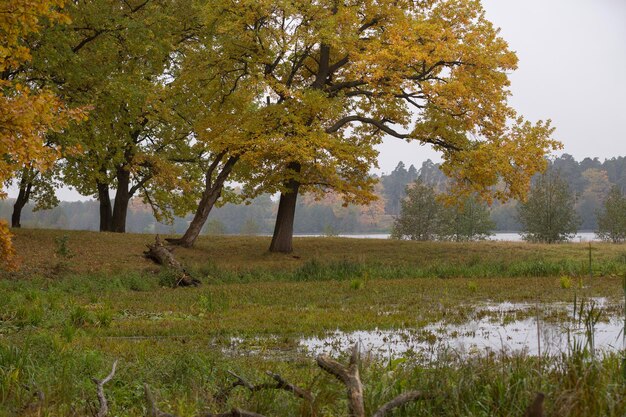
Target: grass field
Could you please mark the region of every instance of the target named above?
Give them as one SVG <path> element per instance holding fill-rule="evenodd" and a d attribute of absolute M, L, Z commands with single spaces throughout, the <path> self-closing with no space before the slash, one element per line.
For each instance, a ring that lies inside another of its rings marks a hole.
<path fill-rule="evenodd" d="M 141 256 L 153 236 L 43 230 L 17 230 L 15 244 L 23 263 L 20 271 L 0 275 L 0 415 L 90 416 L 97 404 L 95 386 L 90 377 L 104 378 L 114 360 L 119 360 L 117 375 L 106 387 L 112 416 L 146 416 L 143 383 L 153 386 L 161 408 L 183 417 L 241 407 L 270 416 L 312 415 L 312 410 L 285 392 L 267 391 L 252 394 L 238 387 L 226 401 L 219 392 L 233 382 L 229 369 L 255 382 L 266 381 L 265 370 L 274 371 L 316 393 L 313 410 L 317 416 L 345 416 L 344 388 L 317 368 L 312 357 L 298 346 L 302 337 L 321 336 L 334 330 L 419 329 L 433 322 L 460 323 L 490 312 L 480 306 L 505 301 L 532 303 L 538 306 L 602 297 L 608 301 L 599 320 L 624 314 L 623 278 L 626 272 L 626 245 L 592 244 L 590 267 L 588 244 L 541 245 L 494 242 L 468 243 L 427 243 L 333 238 L 298 238 L 292 255 L 267 254 L 268 237 L 202 237 L 194 249 L 177 249 L 176 255 L 203 284 L 196 288 L 171 288 L 172 276 Z M 621 351 L 593 354 L 583 347 L 560 357 L 480 354 L 462 356 L 450 353 L 426 364 L 414 358 L 366 358 L 361 366 L 368 410 L 372 410 L 408 388 L 429 391 L 435 398 L 397 410 L 393 416 L 521 416 L 537 390 L 545 393 L 547 415 L 600 416 L 626 416 L 626 385 Z M 512 312 L 502 320 L 516 320 L 535 315 L 533 310 Z M 543 315 L 541 320 L 557 322 L 567 320 L 563 314 Z M 43 401 L 32 394 L 44 392 Z"/>

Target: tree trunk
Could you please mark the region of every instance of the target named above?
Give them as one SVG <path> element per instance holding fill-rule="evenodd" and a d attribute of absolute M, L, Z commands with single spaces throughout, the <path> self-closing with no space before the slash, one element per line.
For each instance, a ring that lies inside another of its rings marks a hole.
<path fill-rule="evenodd" d="M 293 231 L 295 216 L 296 205 L 300 183 L 294 179 L 289 179 L 285 185 L 287 191 L 281 193 L 273 236 L 269 250 L 270 252 L 289 253 L 293 252 Z M 298 163 L 292 163 L 287 167 L 297 173 L 300 173 L 301 165 Z"/>
<path fill-rule="evenodd" d="M 193 219 L 182 237 L 177 239 L 166 239 L 169 243 L 179 245 L 185 247 L 192 247 L 200 233 L 213 207 L 221 195 L 225 182 L 239 158 L 239 156 L 233 156 L 228 159 L 213 183 L 212 179 L 212 175 L 223 155 L 222 156 L 218 156 L 205 175 L 205 188 Z"/>
<path fill-rule="evenodd" d="M 118 184 L 116 192 L 112 218 L 112 227 L 111 231 L 118 233 L 125 233 L 126 220 L 129 202 L 131 195 L 129 191 L 130 177 L 130 172 L 123 167 L 118 167 L 116 176 Z"/>
<path fill-rule="evenodd" d="M 98 198 L 100 205 L 99 212 L 100 210 L 100 224 L 99 229 L 101 232 L 108 231 L 112 231 L 112 211 L 110 198 L 109 193 L 109 188 L 108 184 L 97 182 Z"/>
<path fill-rule="evenodd" d="M 32 182 L 26 183 L 23 179 L 20 183 L 19 193 L 13 207 L 13 211 L 12 215 L 11 222 L 13 228 L 21 228 L 21 213 L 24 206 L 28 203 L 30 196 L 32 188 Z"/>
<path fill-rule="evenodd" d="M 173 285 L 173 287 L 184 286 L 196 286 L 200 284 L 199 280 L 195 279 L 190 275 L 179 261 L 173 256 L 173 248 L 168 248 L 163 245 L 158 234 L 155 238 L 155 243 L 147 246 L 149 250 L 144 252 L 144 256 L 150 259 L 176 273 L 176 281 Z"/>

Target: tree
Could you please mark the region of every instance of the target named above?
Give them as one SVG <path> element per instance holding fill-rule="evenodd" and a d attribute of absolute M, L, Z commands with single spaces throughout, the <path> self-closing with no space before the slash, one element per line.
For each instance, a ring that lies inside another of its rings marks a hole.
<path fill-rule="evenodd" d="M 442 208 L 441 204 L 437 201 L 436 194 L 432 186 L 424 183 L 419 179 L 406 187 L 406 198 L 401 201 L 401 211 L 399 216 L 395 220 L 390 238 L 397 239 L 404 239 L 424 241 L 435 239 L 438 236 L 440 227 L 440 219 Z"/>
<path fill-rule="evenodd" d="M 264 142 L 264 174 L 251 177 L 248 187 L 261 187 L 267 192 L 282 192 L 270 251 L 291 252 L 293 225 L 298 194 L 334 189 L 350 203 L 366 204 L 374 198 L 369 170 L 376 162 L 375 146 L 385 135 L 431 145 L 443 154 L 442 170 L 454 179 L 464 195 L 478 192 L 485 198 L 524 197 L 533 174 L 545 166 L 544 153 L 560 145 L 549 137 L 553 131 L 548 123 L 531 124 L 518 117 L 508 105 L 508 72 L 516 68 L 517 58 L 485 16 L 479 2 L 472 0 L 436 0 L 425 2 L 386 0 L 374 2 L 362 0 L 346 4 L 332 0 L 318 2 L 300 1 L 261 2 L 249 0 L 216 1 L 211 6 L 217 17 L 213 25 L 226 43 L 220 47 L 228 53 L 228 59 L 239 63 L 240 84 L 255 83 L 259 103 L 269 94 L 272 119 L 267 120 L 272 132 Z M 507 186 L 497 190 L 493 188 L 500 180 Z"/>
<path fill-rule="evenodd" d="M 19 191 L 13 206 L 13 211 L 11 219 L 11 227 L 16 228 L 21 228 L 21 214 L 24 207 L 32 199 L 35 203 L 34 211 L 49 209 L 56 207 L 59 203 L 55 193 L 55 186 L 57 182 L 54 178 L 55 174 L 54 169 L 42 172 L 33 168 L 31 163 L 22 168 L 13 179 L 18 185 Z"/>
<path fill-rule="evenodd" d="M 601 208 L 611 189 L 611 184 L 608 178 L 607 172 L 598 168 L 587 168 L 581 175 L 584 180 L 585 186 L 583 191 L 579 196 L 576 207 L 578 213 L 581 218 L 581 228 L 584 230 L 593 230 L 597 229 L 597 213 Z"/>
<path fill-rule="evenodd" d="M 433 185 L 425 182 L 420 178 L 406 188 L 406 196 L 401 202 L 401 213 L 395 220 L 391 235 L 394 239 L 425 240 L 443 240 L 466 241 L 480 240 L 488 238 L 495 225 L 491 220 L 489 211 L 485 203 L 475 196 L 470 196 L 463 201 L 453 204 L 445 205 L 443 196 L 436 193 Z"/>
<path fill-rule="evenodd" d="M 381 179 L 384 189 L 384 194 L 386 199 L 385 210 L 386 213 L 396 216 L 400 214 L 400 207 L 401 201 L 405 194 L 406 186 L 417 179 L 417 171 L 413 165 L 407 170 L 404 163 L 400 161 L 392 172 L 388 175 L 383 176 Z"/>
<path fill-rule="evenodd" d="M 467 241 L 482 240 L 486 239 L 492 234 L 495 224 L 490 217 L 490 212 L 486 204 L 475 196 L 470 196 L 459 204 L 454 205 L 443 208 L 439 223 L 438 237 L 442 240 Z"/>
<path fill-rule="evenodd" d="M 82 117 L 82 110 L 72 110 L 52 92 L 46 89 L 42 89 L 22 78 L 24 65 L 31 59 L 31 51 L 26 42 L 26 37 L 38 33 L 47 22 L 67 22 L 67 17 L 59 12 L 65 1 L 59 0 L 13 0 L 0 5 L 0 184 L 5 184 L 27 164 L 40 171 L 46 171 L 59 156 L 57 147 L 46 147 L 45 137 L 48 132 L 61 130 L 67 126 L 71 121 Z M 5 222 L 0 220 L 0 265 L 11 268 L 16 266 L 11 240 L 11 235 Z M 5 192 L 0 192 L 0 198 L 6 197 Z"/>
<path fill-rule="evenodd" d="M 64 181 L 85 195 L 93 195 L 100 201 L 100 231 L 125 232 L 129 201 L 135 196 L 141 196 L 152 206 L 158 216 L 167 218 L 170 210 L 181 214 L 189 209 L 192 194 L 187 183 L 199 181 L 197 169 L 184 167 L 175 159 L 188 157 L 189 129 L 172 120 L 172 91 L 168 86 L 171 68 L 176 67 L 177 48 L 188 39 L 196 24 L 191 1 L 135 0 L 91 0 L 69 3 L 66 10 L 72 22 L 65 26 L 56 25 L 47 30 L 33 55 L 33 61 L 29 76 L 64 94 L 69 102 L 93 107 L 90 120 L 63 133 L 64 142 L 81 145 L 82 155 L 65 155 L 62 168 Z M 109 196 L 115 188 L 114 202 Z"/>
<path fill-rule="evenodd" d="M 575 210 L 575 197 L 566 181 L 555 171 L 551 171 L 539 176 L 533 185 L 527 200 L 518 206 L 518 217 L 522 227 L 522 233 L 523 239 L 531 242 L 554 243 L 566 241 L 576 234 L 580 221 Z"/>
<path fill-rule="evenodd" d="M 604 202 L 604 206 L 602 210 L 597 212 L 598 228 L 596 232 L 599 238 L 605 241 L 609 241 L 615 243 L 620 243 L 626 241 L 626 197 L 622 191 L 618 186 L 613 186 Z"/>

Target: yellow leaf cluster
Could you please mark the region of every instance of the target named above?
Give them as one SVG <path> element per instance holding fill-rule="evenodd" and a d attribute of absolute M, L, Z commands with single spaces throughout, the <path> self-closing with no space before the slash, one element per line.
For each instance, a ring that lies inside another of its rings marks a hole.
<path fill-rule="evenodd" d="M 59 155 L 58 150 L 45 145 L 44 137 L 47 132 L 61 130 L 72 120 L 84 117 L 83 110 L 70 110 L 52 92 L 44 90 L 35 92 L 15 81 L 12 75 L 20 72 L 20 66 L 30 59 L 30 52 L 24 43 L 24 38 L 30 34 L 38 32 L 46 21 L 66 21 L 65 16 L 58 12 L 64 0 L 3 0 L 0 6 L 0 74 L 4 74 L 0 80 L 0 165 L 0 184 L 6 183 L 17 169 L 27 163 L 38 170 L 45 171 Z M 0 223 L 0 266 L 15 268 L 14 253 L 11 244 L 11 236 L 6 223 Z"/>

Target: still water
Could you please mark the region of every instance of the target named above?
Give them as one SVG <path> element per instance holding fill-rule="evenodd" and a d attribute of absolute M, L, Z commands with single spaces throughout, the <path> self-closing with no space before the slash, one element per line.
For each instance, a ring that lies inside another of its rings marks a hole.
<path fill-rule="evenodd" d="M 523 240 L 520 234 L 515 232 L 499 232 L 491 236 L 489 240 L 498 241 L 504 241 L 519 242 Z M 341 234 L 337 236 L 340 237 L 364 239 L 388 239 L 391 235 L 381 233 L 379 234 Z M 569 241 L 573 242 L 584 242 L 597 241 L 599 240 L 594 232 L 581 232 L 576 234 L 576 236 Z M 296 234 L 295 237 L 321 237 L 324 235 L 314 234 Z"/>

